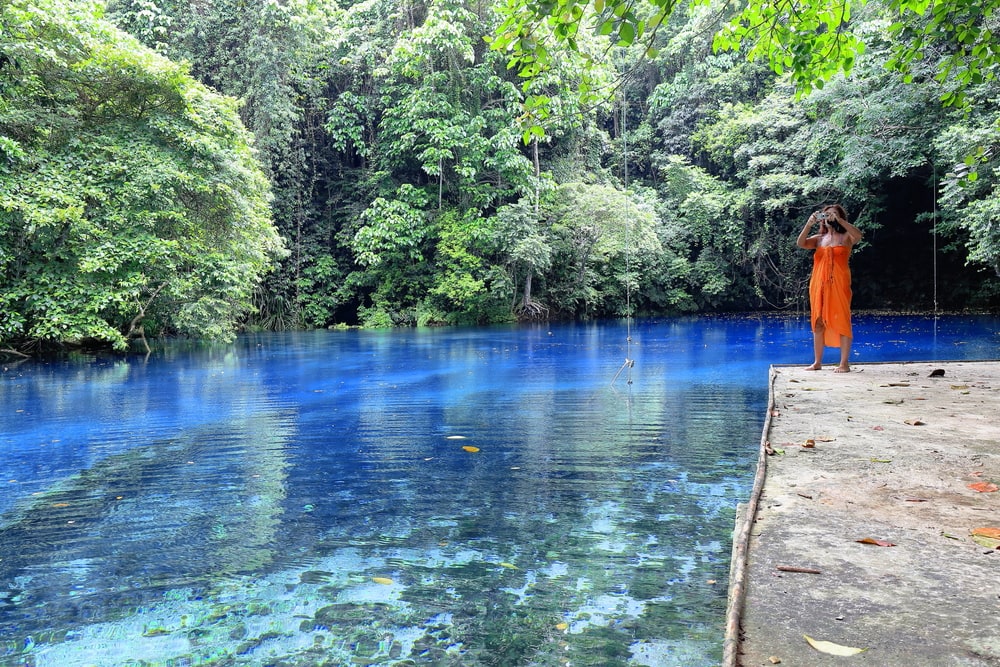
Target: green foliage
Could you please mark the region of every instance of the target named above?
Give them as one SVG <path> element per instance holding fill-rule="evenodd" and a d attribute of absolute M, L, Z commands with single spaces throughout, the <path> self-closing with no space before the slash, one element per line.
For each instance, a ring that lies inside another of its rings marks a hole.
<path fill-rule="evenodd" d="M 342 304 L 343 297 L 337 288 L 342 284 L 343 276 L 334 258 L 328 255 L 318 255 L 311 264 L 304 266 L 295 286 L 298 294 L 301 307 L 301 319 L 307 327 L 322 327 L 335 320 L 337 310 Z"/>
<path fill-rule="evenodd" d="M 985 19 L 994 8 L 950 0 L 946 4 L 749 2 L 725 11 L 704 3 L 510 0 L 486 5 L 454 0 L 333 2 L 310 0 L 257 4 L 234 0 L 192 4 L 178 0 L 109 0 L 107 16 L 157 52 L 149 51 L 96 18 L 100 5 L 50 0 L 32 6 L 0 0 L 16 26 L 32 22 L 34 37 L 0 43 L 0 335 L 5 341 L 102 339 L 119 345 L 141 332 L 230 335 L 238 324 L 271 329 L 359 324 L 370 327 L 477 323 L 558 316 L 599 317 L 643 313 L 802 306 L 809 258 L 793 245 L 804 214 L 820 203 L 841 201 L 866 230 L 866 242 L 854 256 L 863 263 L 905 252 L 879 236 L 880 229 L 927 222 L 934 186 L 942 190 L 934 220 L 943 243 L 970 258 L 972 271 L 998 264 L 995 188 L 1000 151 L 992 43 Z M 221 99 L 191 81 L 188 71 L 202 82 L 239 100 Z M 964 105 L 959 113 L 939 104 L 949 92 Z M 269 214 L 290 248 L 281 254 Z M 278 270 L 263 275 L 278 254 Z"/>
<path fill-rule="evenodd" d="M 18 69 L 18 82 L 7 89 L 0 117 L 0 135 L 5 136 L 0 207 L 0 264 L 2 270 L 4 317 L 0 325 L 0 342 L 20 346 L 98 341 L 124 349 L 129 336 L 150 332 L 173 332 L 212 338 L 230 338 L 249 307 L 252 288 L 283 249 L 269 218 L 267 183 L 257 166 L 231 100 L 217 96 L 190 78 L 184 68 L 156 55 L 100 19 L 98 5 L 51 0 L 36 3 L 4 2 L 0 18 L 6 28 L 0 50 Z"/>
<path fill-rule="evenodd" d="M 739 256 L 747 241 L 746 226 L 736 215 L 738 199 L 724 184 L 680 156 L 672 156 L 659 165 L 658 175 L 662 184 L 659 189 L 659 211 L 662 221 L 659 232 L 664 251 L 656 260 L 654 282 L 660 289 L 649 292 L 651 302 L 647 308 L 667 308 L 685 311 L 710 310 L 734 306 L 734 296 L 743 296 L 736 284 L 735 263 L 744 259 Z"/>
<path fill-rule="evenodd" d="M 301 286 L 322 284 L 302 277 L 314 269 L 314 255 L 329 249 L 332 226 L 321 220 L 323 179 L 315 170 L 322 166 L 324 146 L 328 140 L 321 129 L 326 113 L 329 34 L 338 11 L 330 3 L 307 0 L 255 3 L 229 0 L 200 3 L 194 11 L 190 2 L 175 0 L 108 0 L 108 17 L 169 57 L 188 62 L 195 77 L 224 94 L 240 99 L 239 113 L 245 126 L 253 133 L 257 157 L 270 181 L 273 194 L 271 205 L 275 224 L 294 250 L 274 274 L 268 276 L 255 301 L 260 310 L 251 317 L 252 326 L 287 328 L 316 322 L 315 300 Z M 321 296 L 326 304 L 337 298 L 332 291 Z M 165 41 L 159 26 L 170 27 Z"/>
<path fill-rule="evenodd" d="M 436 251 L 436 278 L 424 305 L 425 309 L 417 324 L 480 324 L 503 321 L 511 317 L 504 297 L 511 289 L 503 272 L 492 266 L 489 260 L 495 252 L 494 234 L 489 221 L 460 215 L 455 211 L 448 211 L 438 219 L 439 235 Z"/>
<path fill-rule="evenodd" d="M 967 236 L 968 260 L 990 267 L 996 275 L 1000 277 L 1000 165 L 997 129 L 1000 120 L 995 107 L 985 109 L 983 114 L 968 119 L 966 123 L 951 125 L 936 138 L 937 147 L 941 154 L 951 158 L 951 168 L 942 176 L 941 191 L 942 217 L 940 231 L 953 234 L 961 232 Z"/>
<path fill-rule="evenodd" d="M 850 74 L 858 56 L 864 53 L 865 44 L 852 30 L 852 3 L 848 0 L 805 2 L 793 2 L 789 0 L 749 0 L 736 17 L 716 34 L 714 45 L 719 50 L 745 50 L 748 59 L 765 59 L 778 75 L 789 72 L 799 93 L 804 96 L 814 89 L 821 89 L 837 73 Z"/>
<path fill-rule="evenodd" d="M 936 72 L 932 77 L 945 88 L 940 98 L 947 106 L 963 106 L 966 102 L 966 92 L 971 88 L 995 79 L 1000 57 L 996 34 L 990 23 L 1000 5 L 998 1 L 958 0 L 931 2 L 927 0 L 895 0 L 888 6 L 895 14 L 895 20 L 888 28 L 888 34 L 896 46 L 887 66 L 905 74 L 907 82 L 914 81 L 914 65 L 928 56 L 936 62 Z"/>
<path fill-rule="evenodd" d="M 714 49 L 741 51 L 750 59 L 765 59 L 776 74 L 789 73 L 800 97 L 821 88 L 836 74 L 850 75 L 858 58 L 865 53 L 868 37 L 854 15 L 857 8 L 866 6 L 864 0 L 854 3 L 849 0 L 745 0 L 734 17 L 716 30 Z M 507 53 L 511 66 L 529 80 L 549 70 L 559 51 L 579 52 L 581 35 L 589 32 L 606 37 L 608 47 L 642 44 L 649 55 L 656 55 L 655 40 L 657 30 L 679 8 L 676 0 L 649 0 L 645 4 L 626 0 L 566 0 L 556 3 L 533 0 L 507 0 L 499 10 L 504 20 L 488 40 L 496 50 Z M 988 23 L 1000 4 L 997 0 L 982 3 L 976 0 L 889 0 L 883 6 L 886 14 L 896 19 L 884 30 L 895 45 L 886 65 L 908 74 L 912 65 L 929 56 L 937 59 L 936 81 L 948 84 L 940 99 L 946 105 L 962 105 L 966 88 L 993 80 L 1000 60 L 1000 42 Z M 582 86 L 580 94 L 587 101 L 593 101 L 591 88 Z M 710 0 L 690 0 L 690 7 L 708 6 Z M 542 128 L 538 124 L 528 131 L 541 134 Z"/>
<path fill-rule="evenodd" d="M 662 251 L 656 231 L 656 218 L 652 205 L 643 196 L 632 193 L 626 194 L 608 186 L 571 183 L 558 187 L 546 200 L 545 211 L 551 224 L 553 263 L 561 269 L 549 277 L 549 289 L 561 311 L 584 316 L 625 315 L 631 292 L 641 293 L 648 286 L 643 279 Z"/>
<path fill-rule="evenodd" d="M 358 263 L 369 268 L 400 265 L 422 261 L 422 247 L 427 231 L 424 224 L 424 215 L 422 208 L 427 202 L 422 192 L 405 184 L 400 187 L 396 198 L 388 199 L 380 197 L 375 199 L 361 217 L 362 225 L 355 235 L 353 245 Z"/>

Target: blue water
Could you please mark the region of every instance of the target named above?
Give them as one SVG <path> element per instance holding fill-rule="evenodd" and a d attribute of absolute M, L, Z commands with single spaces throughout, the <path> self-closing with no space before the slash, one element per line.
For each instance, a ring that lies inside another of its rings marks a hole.
<path fill-rule="evenodd" d="M 316 332 L 250 335 L 229 346 L 203 347 L 174 343 L 146 358 L 75 357 L 61 362 L 5 363 L 0 381 L 0 665 L 598 665 L 711 665 L 720 661 L 734 507 L 749 494 L 763 422 L 769 365 L 811 361 L 811 335 L 803 318 L 715 317 L 632 322 L 629 335 L 624 322 L 457 329 Z M 1000 354 L 1000 317 L 857 317 L 853 362 L 998 358 Z"/>

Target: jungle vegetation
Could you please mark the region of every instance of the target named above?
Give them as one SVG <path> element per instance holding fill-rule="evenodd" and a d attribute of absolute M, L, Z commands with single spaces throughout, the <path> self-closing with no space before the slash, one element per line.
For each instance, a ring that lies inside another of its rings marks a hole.
<path fill-rule="evenodd" d="M 0 348 L 17 355 L 63 345 L 127 346 L 160 334 L 225 339 L 242 329 L 479 324 L 526 319 L 803 309 L 810 258 L 793 243 L 808 213 L 824 203 L 841 202 L 867 236 L 853 256 L 855 307 L 886 310 L 995 309 L 1000 305 L 1000 233 L 997 2 L 898 0 L 845 3 L 750 0 L 741 5 L 703 0 L 508 0 L 499 3 L 452 0 L 0 0 Z"/>

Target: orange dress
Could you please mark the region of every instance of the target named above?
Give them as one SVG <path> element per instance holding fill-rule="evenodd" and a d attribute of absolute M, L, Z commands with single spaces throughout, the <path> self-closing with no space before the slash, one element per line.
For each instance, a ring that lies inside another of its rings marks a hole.
<path fill-rule="evenodd" d="M 840 347 L 840 336 L 852 337 L 851 318 L 851 276 L 848 260 L 851 251 L 849 246 L 821 246 L 816 248 L 813 258 L 813 268 L 809 288 L 812 330 L 815 331 L 817 321 L 821 319 L 825 324 L 824 345 L 828 347 Z"/>

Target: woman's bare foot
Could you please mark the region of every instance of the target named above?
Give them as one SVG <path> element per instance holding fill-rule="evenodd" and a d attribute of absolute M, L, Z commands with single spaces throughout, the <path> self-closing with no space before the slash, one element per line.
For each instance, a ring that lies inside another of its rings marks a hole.
<path fill-rule="evenodd" d="M 822 365 L 820 364 L 815 363 L 805 368 L 804 370 L 811 371 L 817 371 L 822 369 Z"/>
<path fill-rule="evenodd" d="M 851 371 L 850 367 L 848 366 L 838 366 L 835 370 L 834 372 L 839 373 L 847 373 Z"/>

